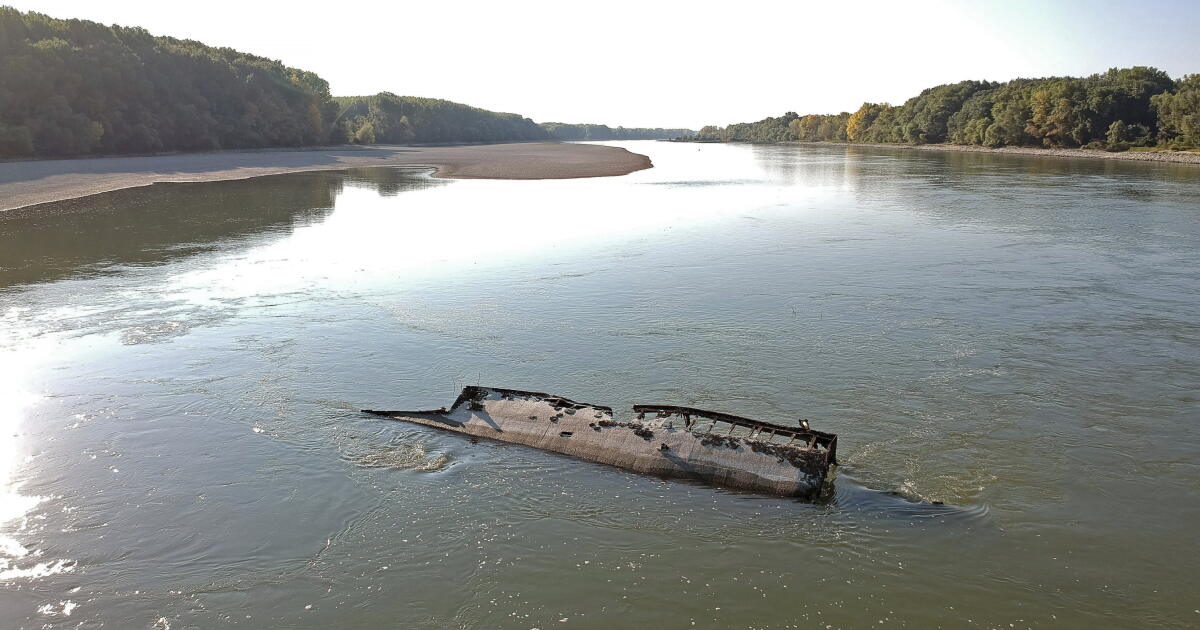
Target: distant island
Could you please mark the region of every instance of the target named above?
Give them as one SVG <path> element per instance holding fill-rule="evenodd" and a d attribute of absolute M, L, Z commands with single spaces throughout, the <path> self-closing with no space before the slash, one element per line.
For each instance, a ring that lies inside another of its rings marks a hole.
<path fill-rule="evenodd" d="M 83 20 L 65 20 L 0 6 L 0 159 L 17 159 L 357 144 L 412 143 L 434 144 L 574 140 L 657 139 L 691 135 L 687 129 L 632 129 L 591 124 L 537 123 L 518 114 L 500 113 L 439 99 L 400 96 L 386 92 L 371 96 L 333 97 L 326 81 L 314 73 L 282 65 L 279 61 L 188 40 L 153 35 L 140 28 L 105 25 Z"/>
<path fill-rule="evenodd" d="M 1187 75 L 1176 81 L 1157 68 L 1133 67 L 1082 77 L 1057 77 L 1037 79 L 1017 79 L 1002 83 L 972 80 L 928 88 L 898 107 L 885 103 L 865 103 L 854 113 L 800 115 L 794 112 L 753 122 L 703 127 L 695 137 L 681 139 L 709 142 L 831 142 L 919 145 L 950 144 L 995 148 L 1006 147 L 1079 148 L 1111 151 L 1144 150 L 1200 150 L 1200 75 Z"/>

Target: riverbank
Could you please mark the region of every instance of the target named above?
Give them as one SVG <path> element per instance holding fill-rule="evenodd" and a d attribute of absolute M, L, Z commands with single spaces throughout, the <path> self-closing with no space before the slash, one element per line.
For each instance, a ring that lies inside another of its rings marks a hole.
<path fill-rule="evenodd" d="M 916 150 L 966 152 L 1025 155 L 1043 157 L 1056 157 L 1176 163 L 1193 164 L 1200 165 L 1200 153 L 1175 151 L 1135 151 L 1111 152 L 1100 150 L 1060 148 L 1006 147 L 992 148 L 974 145 L 932 144 L 912 145 L 906 144 L 815 142 L 788 141 L 779 144 L 802 145 L 852 146 L 858 147 L 916 149 Z"/>
<path fill-rule="evenodd" d="M 616 147 L 581 144 L 549 143 L 515 143 L 461 146 L 393 146 L 339 147 L 326 149 L 229 151 L 137 157 L 113 157 L 0 163 L 0 212 L 111 191 L 165 182 L 192 182 L 229 180 L 300 171 L 331 170 L 377 166 L 428 166 L 436 169 L 435 177 L 461 179 L 556 179 L 619 176 L 654 166 L 648 157 Z"/>

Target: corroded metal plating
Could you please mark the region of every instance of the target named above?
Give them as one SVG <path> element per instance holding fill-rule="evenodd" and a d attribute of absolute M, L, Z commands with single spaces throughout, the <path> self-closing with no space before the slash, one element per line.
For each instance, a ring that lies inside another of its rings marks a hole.
<path fill-rule="evenodd" d="M 611 407 L 579 402 L 549 393 L 468 385 L 449 408 L 417 411 L 387 411 L 369 410 L 365 412 L 469 435 L 528 445 L 642 473 L 670 477 L 693 478 L 728 487 L 793 496 L 813 495 L 821 489 L 830 466 L 836 464 L 836 435 L 810 429 L 805 421 L 799 426 L 781 425 L 714 411 L 671 405 L 633 405 L 634 419 L 616 420 Z"/>

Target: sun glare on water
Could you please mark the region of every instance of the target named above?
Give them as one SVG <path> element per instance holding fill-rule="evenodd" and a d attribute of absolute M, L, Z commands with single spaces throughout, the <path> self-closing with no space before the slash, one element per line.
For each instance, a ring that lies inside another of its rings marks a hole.
<path fill-rule="evenodd" d="M 23 546 L 14 536 L 23 529 L 26 516 L 44 497 L 23 495 L 16 477 L 21 462 L 20 429 L 26 413 L 42 398 L 29 389 L 26 376 L 29 370 L 29 360 L 33 354 L 10 350 L 0 364 L 0 580 L 35 578 L 71 570 L 71 563 L 62 560 L 40 561 L 38 553 Z"/>

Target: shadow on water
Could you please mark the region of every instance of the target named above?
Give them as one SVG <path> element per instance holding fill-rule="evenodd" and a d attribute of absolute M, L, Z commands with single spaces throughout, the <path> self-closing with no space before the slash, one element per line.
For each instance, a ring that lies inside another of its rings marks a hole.
<path fill-rule="evenodd" d="M 991 510 L 986 504 L 956 505 L 933 501 L 913 499 L 899 492 L 872 489 L 851 476 L 832 471 L 817 495 L 798 497 L 778 497 L 716 486 L 703 480 L 683 478 L 663 478 L 663 481 L 707 489 L 712 492 L 742 496 L 758 501 L 780 501 L 792 503 L 798 507 L 808 506 L 848 517 L 898 522 L 917 523 L 935 521 L 940 524 L 968 526 L 988 522 Z"/>
<path fill-rule="evenodd" d="M 53 281 L 82 274 L 101 274 L 116 266 L 161 264 L 211 250 L 227 242 L 259 234 L 324 220 L 333 211 L 336 199 L 346 185 L 371 188 L 383 196 L 394 196 L 404 191 L 443 185 L 422 172 L 429 169 L 381 167 L 283 174 L 220 182 L 163 183 L 35 206 L 0 218 L 0 288 Z"/>
<path fill-rule="evenodd" d="M 841 474 L 834 480 L 828 481 L 818 502 L 844 513 L 853 513 L 868 517 L 902 521 L 938 520 L 943 523 L 973 524 L 987 519 L 991 510 L 986 504 L 966 505 L 961 506 L 908 498 L 899 492 L 877 490 L 865 486 L 849 475 Z"/>

